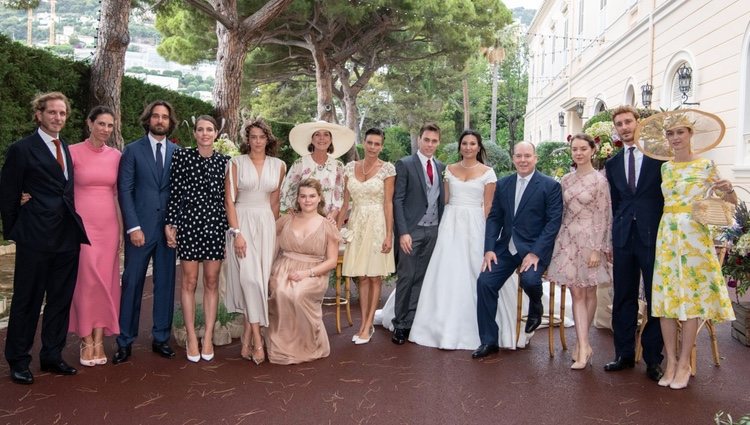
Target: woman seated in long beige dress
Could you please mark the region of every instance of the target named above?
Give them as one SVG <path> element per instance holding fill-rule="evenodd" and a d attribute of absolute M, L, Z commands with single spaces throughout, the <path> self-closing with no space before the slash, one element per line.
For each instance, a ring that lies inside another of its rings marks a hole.
<path fill-rule="evenodd" d="M 269 323 L 266 338 L 269 362 L 277 364 L 292 364 L 310 361 L 328 356 L 330 352 L 329 342 L 322 318 L 322 299 L 328 287 L 329 272 L 335 268 L 338 256 L 339 238 L 337 227 L 324 217 L 325 204 L 320 183 L 314 179 L 305 179 L 299 183 L 294 214 L 285 215 L 277 221 L 277 240 L 279 251 L 272 267 L 269 285 Z"/>

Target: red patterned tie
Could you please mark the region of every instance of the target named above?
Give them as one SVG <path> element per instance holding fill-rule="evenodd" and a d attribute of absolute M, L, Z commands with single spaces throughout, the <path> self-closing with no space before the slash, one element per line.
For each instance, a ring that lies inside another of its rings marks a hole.
<path fill-rule="evenodd" d="M 55 144 L 56 148 L 56 159 L 58 163 L 63 171 L 65 170 L 64 157 L 61 147 L 61 143 L 58 139 L 54 139 L 51 141 Z"/>
<path fill-rule="evenodd" d="M 433 160 L 429 159 L 427 161 L 426 169 L 427 175 L 429 179 L 430 183 L 430 185 L 432 185 L 434 180 L 433 172 L 432 161 Z"/>

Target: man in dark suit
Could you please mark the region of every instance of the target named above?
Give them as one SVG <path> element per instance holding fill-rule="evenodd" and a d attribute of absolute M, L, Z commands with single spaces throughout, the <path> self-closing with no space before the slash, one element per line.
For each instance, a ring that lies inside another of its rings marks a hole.
<path fill-rule="evenodd" d="M 634 134 L 638 124 L 639 113 L 632 106 L 626 105 L 614 109 L 612 113 L 614 125 L 625 148 L 605 163 L 606 174 L 610 187 L 613 215 L 613 284 L 614 290 L 612 320 L 616 359 L 603 367 L 607 371 L 617 371 L 634 367 L 635 353 L 635 337 L 637 329 L 639 289 L 642 276 L 647 304 L 648 320 L 641 337 L 644 359 L 647 365 L 647 375 L 657 382 L 663 374 L 661 367 L 663 343 L 659 321 L 651 316 L 651 293 L 657 231 L 663 209 L 664 200 L 661 190 L 661 162 L 643 155 L 635 146 Z"/>
<path fill-rule="evenodd" d="M 444 208 L 444 188 L 442 182 L 443 164 L 433 157 L 440 142 L 440 128 L 435 124 L 427 123 L 420 129 L 417 153 L 403 158 L 395 163 L 396 173 L 393 207 L 396 236 L 399 243 L 399 249 L 397 257 L 397 278 L 395 300 L 395 316 L 392 322 L 394 326 L 392 342 L 399 345 L 404 344 L 409 334 L 416 310 L 424 276 L 437 239 L 438 224 Z"/>
<path fill-rule="evenodd" d="M 499 290 L 516 269 L 520 270 L 520 284 L 530 301 L 525 331 L 530 334 L 540 325 L 543 313 L 542 294 L 542 275 L 550 262 L 556 236 L 561 224 L 563 202 L 560 184 L 553 179 L 535 170 L 537 159 L 534 145 L 523 141 L 514 147 L 513 160 L 517 173 L 498 181 L 490 212 L 487 218 L 484 244 L 485 252 L 482 269 L 477 281 L 477 317 L 481 344 L 472 354 L 472 358 L 481 358 L 498 351 L 498 326 L 495 320 L 497 309 Z"/>
<path fill-rule="evenodd" d="M 125 232 L 125 261 L 122 279 L 122 292 L 119 317 L 120 333 L 117 339 L 118 348 L 112 362 L 116 364 L 126 361 L 131 354 L 131 345 L 138 335 L 139 321 L 143 288 L 149 261 L 153 259 L 153 309 L 152 350 L 163 357 L 171 359 L 175 355 L 168 343 L 170 335 L 174 305 L 175 273 L 175 250 L 167 245 L 164 229 L 166 211 L 169 194 L 169 172 L 172 156 L 176 148 L 167 138 L 178 124 L 172 105 L 165 101 L 154 101 L 146 107 L 140 118 L 142 126 L 148 132 L 145 136 L 127 145 L 123 151 L 119 167 L 118 192 Z"/>
<path fill-rule="evenodd" d="M 16 255 L 13 292 L 5 350 L 5 356 L 10 366 L 10 374 L 14 383 L 33 384 L 33 376 L 29 368 L 31 357 L 29 353 L 32 347 L 42 303 L 47 295 L 42 324 L 40 359 L 42 371 L 65 375 L 74 375 L 77 371 L 63 360 L 61 353 L 65 345 L 68 328 L 70 307 L 77 277 L 80 243 L 89 243 L 82 222 L 74 207 L 74 177 L 71 157 L 67 146 L 59 136 L 70 110 L 68 99 L 62 93 L 52 92 L 37 96 L 32 102 L 34 117 L 39 126 L 36 132 L 12 144 L 8 150 L 0 178 L 0 211 L 2 216 L 4 237 L 16 242 Z M 21 205 L 22 192 L 30 195 L 28 201 Z"/>

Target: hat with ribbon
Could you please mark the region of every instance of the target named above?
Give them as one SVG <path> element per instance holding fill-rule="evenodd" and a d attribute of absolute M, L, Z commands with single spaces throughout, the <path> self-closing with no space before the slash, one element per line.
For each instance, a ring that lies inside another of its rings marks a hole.
<path fill-rule="evenodd" d="M 314 133 L 320 130 L 324 130 L 330 132 L 332 139 L 333 151 L 330 155 L 335 158 L 342 156 L 353 147 L 356 137 L 354 131 L 346 127 L 336 124 L 323 121 L 315 121 L 296 125 L 289 133 L 289 139 L 291 147 L 301 156 L 310 154 L 308 147 L 312 142 L 312 137 Z"/>
<path fill-rule="evenodd" d="M 692 153 L 699 154 L 710 150 L 720 143 L 725 133 L 725 125 L 719 117 L 710 113 L 694 109 L 686 109 L 662 112 L 652 115 L 640 122 L 635 132 L 634 139 L 639 150 L 649 157 L 660 160 L 674 160 L 674 152 L 667 139 L 666 135 L 667 131 L 682 127 L 690 129 L 692 133 L 690 144 Z"/>

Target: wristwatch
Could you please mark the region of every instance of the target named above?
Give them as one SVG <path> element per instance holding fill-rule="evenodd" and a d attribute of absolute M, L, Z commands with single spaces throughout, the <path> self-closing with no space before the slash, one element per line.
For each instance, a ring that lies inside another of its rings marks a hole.
<path fill-rule="evenodd" d="M 236 236 L 240 234 L 240 229 L 236 228 L 228 228 L 229 232 L 232 233 L 233 236 Z"/>

